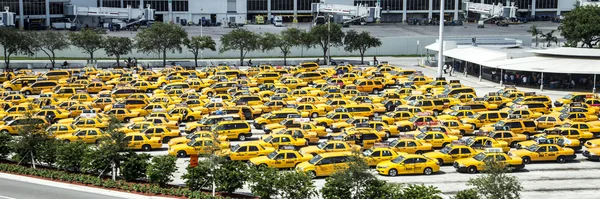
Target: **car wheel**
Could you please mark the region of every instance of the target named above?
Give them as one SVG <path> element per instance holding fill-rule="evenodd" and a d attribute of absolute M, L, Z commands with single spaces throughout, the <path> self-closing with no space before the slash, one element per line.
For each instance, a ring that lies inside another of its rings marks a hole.
<path fill-rule="evenodd" d="M 162 142 L 164 143 L 168 143 L 170 141 L 171 137 L 164 137 Z"/>
<path fill-rule="evenodd" d="M 238 140 L 243 141 L 247 140 L 246 139 L 246 135 L 245 134 L 241 134 L 238 136 Z"/>
<path fill-rule="evenodd" d="M 163 83 L 162 82 L 161 87 L 163 87 L 167 84 L 165 83 Z"/>
<path fill-rule="evenodd" d="M 1 133 L 6 135 L 10 135 L 9 134 L 8 130 L 3 130 L 1 131 L 0 132 Z"/>
<path fill-rule="evenodd" d="M 379 117 L 380 113 L 376 113 L 378 112 L 374 113 L 374 117 Z"/>
<path fill-rule="evenodd" d="M 439 158 L 437 160 L 441 166 L 442 164 L 443 166 L 444 162 L 443 159 Z"/>
<path fill-rule="evenodd" d="M 422 153 L 424 152 L 419 150 L 415 152 L 415 154 L 420 155 L 424 154 Z"/>
<path fill-rule="evenodd" d="M 67 143 L 71 142 L 69 141 L 71 140 L 65 140 L 62 142 Z"/>
<path fill-rule="evenodd" d="M 192 116 L 190 116 L 190 118 L 189 116 L 187 120 L 189 121 L 193 121 L 196 119 Z"/>
<path fill-rule="evenodd" d="M 510 147 L 513 148 L 517 148 L 517 143 L 518 142 L 514 141 L 510 143 Z"/>
<path fill-rule="evenodd" d="M 471 166 L 467 168 L 467 172 L 472 174 L 477 172 L 477 168 L 475 166 Z"/>
<path fill-rule="evenodd" d="M 187 153 L 184 151 L 178 151 L 177 153 L 177 157 L 183 158 L 187 156 Z"/>
<path fill-rule="evenodd" d="M 410 127 L 409 126 L 405 126 L 402 128 L 403 132 L 407 132 L 410 131 Z"/>
<path fill-rule="evenodd" d="M 397 176 L 398 173 L 396 169 L 390 169 L 389 173 L 388 171 L 389 176 Z"/>
<path fill-rule="evenodd" d="M 566 158 L 563 156 L 558 156 L 556 160 L 558 163 L 565 163 L 566 162 Z"/>
<path fill-rule="evenodd" d="M 312 178 L 316 178 L 316 172 L 315 171 L 311 171 L 309 172 L 308 173 L 309 177 Z"/>
<path fill-rule="evenodd" d="M 530 164 L 531 162 L 531 158 L 526 156 L 522 158 L 523 164 Z"/>
<path fill-rule="evenodd" d="M 442 148 L 446 147 L 449 143 L 443 143 L 442 146 Z"/>
<path fill-rule="evenodd" d="M 475 130 L 476 130 L 476 125 L 474 124 L 470 124 L 472 125 L 472 129 Z"/>
<path fill-rule="evenodd" d="M 268 167 L 268 165 L 264 163 L 257 165 L 260 167 Z"/>
<path fill-rule="evenodd" d="M 129 122 L 130 120 L 130 118 L 124 118 L 124 122 Z"/>
<path fill-rule="evenodd" d="M 25 91 L 25 95 L 31 95 L 31 91 Z"/>
<path fill-rule="evenodd" d="M 467 133 L 463 130 L 460 130 L 460 135 L 463 136 Z"/>
<path fill-rule="evenodd" d="M 266 124 L 260 124 L 259 128 L 264 131 L 265 129 Z"/>
<path fill-rule="evenodd" d="M 317 118 L 318 117 L 318 113 L 313 113 L 312 116 L 313 118 Z"/>
<path fill-rule="evenodd" d="M 12 88 L 7 88 L 4 90 L 11 91 L 12 91 Z"/>
<path fill-rule="evenodd" d="M 213 93 L 212 92 L 208 92 L 207 95 L 209 98 L 213 96 Z"/>
<path fill-rule="evenodd" d="M 150 151 L 151 150 L 151 146 L 146 144 L 147 145 L 143 145 L 142 148 L 143 151 Z"/>
<path fill-rule="evenodd" d="M 318 125 L 325 127 L 327 127 L 327 124 L 325 123 L 321 123 Z"/>
<path fill-rule="evenodd" d="M 377 95 L 379 94 L 379 90 L 378 89 L 374 89 L 373 92 L 376 96 Z"/>
<path fill-rule="evenodd" d="M 388 132 L 386 132 L 385 137 L 387 139 L 391 137 L 391 134 Z"/>
<path fill-rule="evenodd" d="M 428 167 L 426 168 L 425 168 L 423 173 L 426 175 L 431 175 L 433 172 L 432 168 Z"/>

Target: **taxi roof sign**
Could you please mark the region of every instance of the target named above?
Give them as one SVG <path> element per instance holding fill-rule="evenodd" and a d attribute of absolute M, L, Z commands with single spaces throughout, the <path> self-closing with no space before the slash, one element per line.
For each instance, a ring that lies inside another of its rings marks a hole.
<path fill-rule="evenodd" d="M 210 98 L 210 102 L 213 103 L 222 103 L 223 101 L 223 99 L 221 98 Z"/>
<path fill-rule="evenodd" d="M 503 152 L 502 148 L 486 148 L 485 151 L 487 153 L 503 153 Z"/>
<path fill-rule="evenodd" d="M 461 110 L 472 110 L 472 107 L 470 106 L 459 106 L 458 109 Z"/>
<path fill-rule="evenodd" d="M 373 120 L 376 121 L 381 121 L 384 119 L 380 116 L 376 116 L 378 117 L 373 117 Z"/>
<path fill-rule="evenodd" d="M 449 83 L 460 83 L 460 80 L 449 80 Z"/>
<path fill-rule="evenodd" d="M 310 119 L 308 118 L 294 118 L 294 121 L 292 122 L 297 123 L 305 123 L 310 122 Z"/>
<path fill-rule="evenodd" d="M 409 134 L 403 133 L 399 135 L 399 139 L 414 139 L 414 135 L 413 134 Z"/>
<path fill-rule="evenodd" d="M 522 115 L 514 114 L 509 114 L 508 117 L 508 119 L 522 119 Z"/>
<path fill-rule="evenodd" d="M 111 107 L 116 108 L 125 108 L 125 104 L 122 104 L 118 103 L 116 104 L 115 104 Z"/>
<path fill-rule="evenodd" d="M 370 125 L 367 123 L 356 123 L 355 126 L 357 128 L 370 128 Z"/>
<path fill-rule="evenodd" d="M 290 145 L 281 145 L 280 147 L 279 145 L 279 150 L 295 150 L 295 147 Z"/>
<path fill-rule="evenodd" d="M 459 140 L 455 140 L 451 142 L 452 145 L 461 146 L 465 146 L 466 144 L 466 140 L 461 139 Z"/>

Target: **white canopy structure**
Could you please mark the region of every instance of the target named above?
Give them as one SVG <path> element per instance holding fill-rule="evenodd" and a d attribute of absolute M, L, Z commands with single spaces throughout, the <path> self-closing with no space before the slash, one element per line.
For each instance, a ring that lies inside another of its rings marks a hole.
<path fill-rule="evenodd" d="M 565 58 L 559 57 L 545 57 L 535 56 L 533 57 L 528 57 L 524 58 L 495 61 L 491 61 L 481 64 L 487 67 L 508 70 L 516 71 L 539 72 L 549 73 L 570 74 L 600 74 L 600 59 Z"/>
<path fill-rule="evenodd" d="M 477 64 L 483 65 L 488 62 L 491 61 L 503 60 L 507 59 L 507 53 L 497 51 L 479 47 L 471 46 L 456 46 L 454 49 L 449 46 L 447 48 L 445 44 L 444 51 L 444 56 Z M 436 41 L 436 43 L 424 47 L 429 50 L 435 51 L 439 51 L 439 45 Z"/>

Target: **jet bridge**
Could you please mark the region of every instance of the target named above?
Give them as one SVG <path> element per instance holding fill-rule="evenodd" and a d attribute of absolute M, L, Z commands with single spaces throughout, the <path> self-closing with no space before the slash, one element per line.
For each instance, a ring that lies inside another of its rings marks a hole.
<path fill-rule="evenodd" d="M 494 18 L 515 18 L 518 8 L 514 6 L 514 2 L 512 2 L 510 6 L 504 6 L 502 3 L 494 4 L 475 3 L 471 2 L 464 2 L 465 6 L 462 8 L 466 10 L 465 14 L 470 13 L 468 12 L 480 14 L 480 21 L 487 19 Z M 469 18 L 466 15 L 465 18 Z"/>
<path fill-rule="evenodd" d="M 364 5 L 350 6 L 352 5 L 330 4 L 322 3 L 312 3 L 312 12 L 316 22 L 319 17 L 323 18 L 328 15 L 333 15 L 337 22 L 343 24 L 347 24 L 358 21 L 362 23 L 370 23 L 379 21 L 381 17 L 381 9 L 378 2 L 375 7 L 369 7 Z"/>
<path fill-rule="evenodd" d="M 65 5 L 65 15 L 76 19 L 79 17 L 99 17 L 105 19 L 113 19 L 110 21 L 122 21 L 123 26 L 122 24 L 121 28 L 125 28 L 132 25 L 146 21 L 154 21 L 154 14 L 155 10 L 150 8 L 150 4 L 145 8 L 131 8 L 131 6 L 127 6 L 127 8 L 98 7 L 89 7 L 73 5 Z"/>

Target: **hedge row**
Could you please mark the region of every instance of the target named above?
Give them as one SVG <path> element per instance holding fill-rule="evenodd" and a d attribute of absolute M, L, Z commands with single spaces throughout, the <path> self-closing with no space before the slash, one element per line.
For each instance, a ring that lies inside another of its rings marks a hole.
<path fill-rule="evenodd" d="M 110 189 L 116 189 L 122 191 L 136 193 L 155 195 L 204 199 L 220 199 L 225 197 L 218 196 L 214 197 L 206 193 L 199 191 L 192 191 L 186 188 L 164 188 L 157 185 L 151 184 L 132 183 L 121 180 L 104 179 L 94 176 L 86 174 L 74 173 L 69 173 L 64 171 L 47 169 L 35 169 L 28 167 L 12 164 L 8 164 L 0 163 L 0 172 L 10 173 L 35 176 L 52 180 L 58 180 L 71 183 L 79 183 L 87 185 Z"/>

